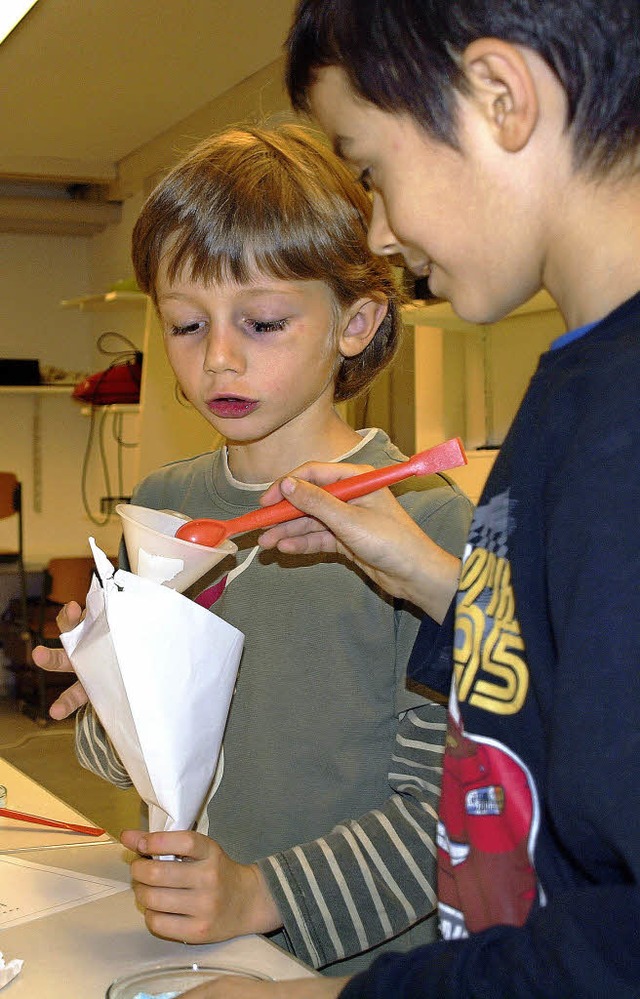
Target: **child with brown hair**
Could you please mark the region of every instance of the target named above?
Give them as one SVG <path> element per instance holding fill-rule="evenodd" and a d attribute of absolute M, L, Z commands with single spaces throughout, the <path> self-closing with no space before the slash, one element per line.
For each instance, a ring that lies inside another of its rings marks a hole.
<path fill-rule="evenodd" d="M 150 929 L 161 936 L 200 943 L 252 932 L 279 932 L 275 939 L 309 964 L 335 972 L 359 966 L 348 959 L 392 939 L 395 949 L 430 939 L 433 924 L 435 831 L 445 719 L 443 707 L 406 688 L 405 669 L 420 621 L 412 605 L 391 599 L 340 553 L 293 556 L 262 552 L 225 588 L 233 560 L 217 568 L 209 599 L 215 612 L 245 633 L 245 648 L 224 739 L 224 773 L 205 813 L 209 837 L 197 832 L 123 834 L 123 843 L 144 855 L 179 855 L 191 864 L 139 859 L 131 866 L 135 890 Z M 381 429 L 352 430 L 334 406 L 364 390 L 393 357 L 400 331 L 399 305 L 391 268 L 366 247 L 370 201 L 332 152 L 298 126 L 234 129 L 206 141 L 169 173 L 145 204 L 133 232 L 133 257 L 138 284 L 155 302 L 171 364 L 186 398 L 227 442 L 219 450 L 166 466 L 142 481 L 132 499 L 136 504 L 181 511 L 192 517 L 228 519 L 256 507 L 267 485 L 308 459 L 384 466 L 404 458 Z M 396 487 L 411 532 L 427 532 L 456 566 L 470 518 L 470 502 L 442 475 Z M 123 787 L 130 783 L 89 705 L 78 717 L 78 756 L 86 766 Z M 238 566 L 256 546 L 255 536 L 239 538 Z"/>

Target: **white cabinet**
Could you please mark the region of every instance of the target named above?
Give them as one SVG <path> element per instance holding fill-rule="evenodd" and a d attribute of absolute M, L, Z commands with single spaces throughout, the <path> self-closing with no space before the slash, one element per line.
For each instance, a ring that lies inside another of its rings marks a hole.
<path fill-rule="evenodd" d="M 475 502 L 540 356 L 566 328 L 556 305 L 547 292 L 541 292 L 500 322 L 478 326 L 460 319 L 447 302 L 415 303 L 404 308 L 405 336 L 403 346 L 394 364 L 374 385 L 368 396 L 350 405 L 349 418 L 357 426 L 381 425 L 408 455 L 455 436 L 462 438 L 470 463 L 464 468 L 450 472 Z"/>

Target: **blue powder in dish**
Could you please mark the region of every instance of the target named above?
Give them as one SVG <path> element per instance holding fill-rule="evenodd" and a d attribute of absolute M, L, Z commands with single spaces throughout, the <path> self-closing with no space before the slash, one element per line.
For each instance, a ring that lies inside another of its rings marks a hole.
<path fill-rule="evenodd" d="M 175 992 L 153 993 L 153 994 L 141 992 L 135 995 L 132 999 L 176 999 L 180 994 Z"/>

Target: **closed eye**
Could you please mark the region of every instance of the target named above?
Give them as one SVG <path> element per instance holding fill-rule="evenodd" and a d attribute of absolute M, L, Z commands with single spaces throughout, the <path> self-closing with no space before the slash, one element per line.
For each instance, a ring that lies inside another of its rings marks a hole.
<path fill-rule="evenodd" d="M 176 325 L 172 325 L 171 330 L 171 334 L 175 336 L 181 336 L 193 334 L 200 332 L 206 324 L 205 321 L 197 321 L 180 326 Z"/>
<path fill-rule="evenodd" d="M 245 318 L 244 321 L 255 333 L 260 334 L 278 332 L 286 328 L 289 322 L 289 318 L 284 318 L 276 320 L 261 320 Z"/>

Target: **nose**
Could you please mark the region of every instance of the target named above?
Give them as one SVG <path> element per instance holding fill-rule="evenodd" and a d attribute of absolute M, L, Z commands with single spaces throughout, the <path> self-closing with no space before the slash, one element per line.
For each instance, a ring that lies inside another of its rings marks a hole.
<path fill-rule="evenodd" d="M 206 372 L 215 373 L 221 373 L 227 371 L 232 371 L 238 373 L 244 370 L 245 363 L 238 332 L 226 324 L 220 323 L 211 326 L 210 330 L 206 339 L 203 367 Z"/>
<path fill-rule="evenodd" d="M 374 191 L 372 197 L 372 212 L 368 235 L 368 244 L 374 254 L 384 256 L 391 256 L 400 253 L 399 245 L 388 221 L 385 205 L 383 200 L 379 193 Z"/>

